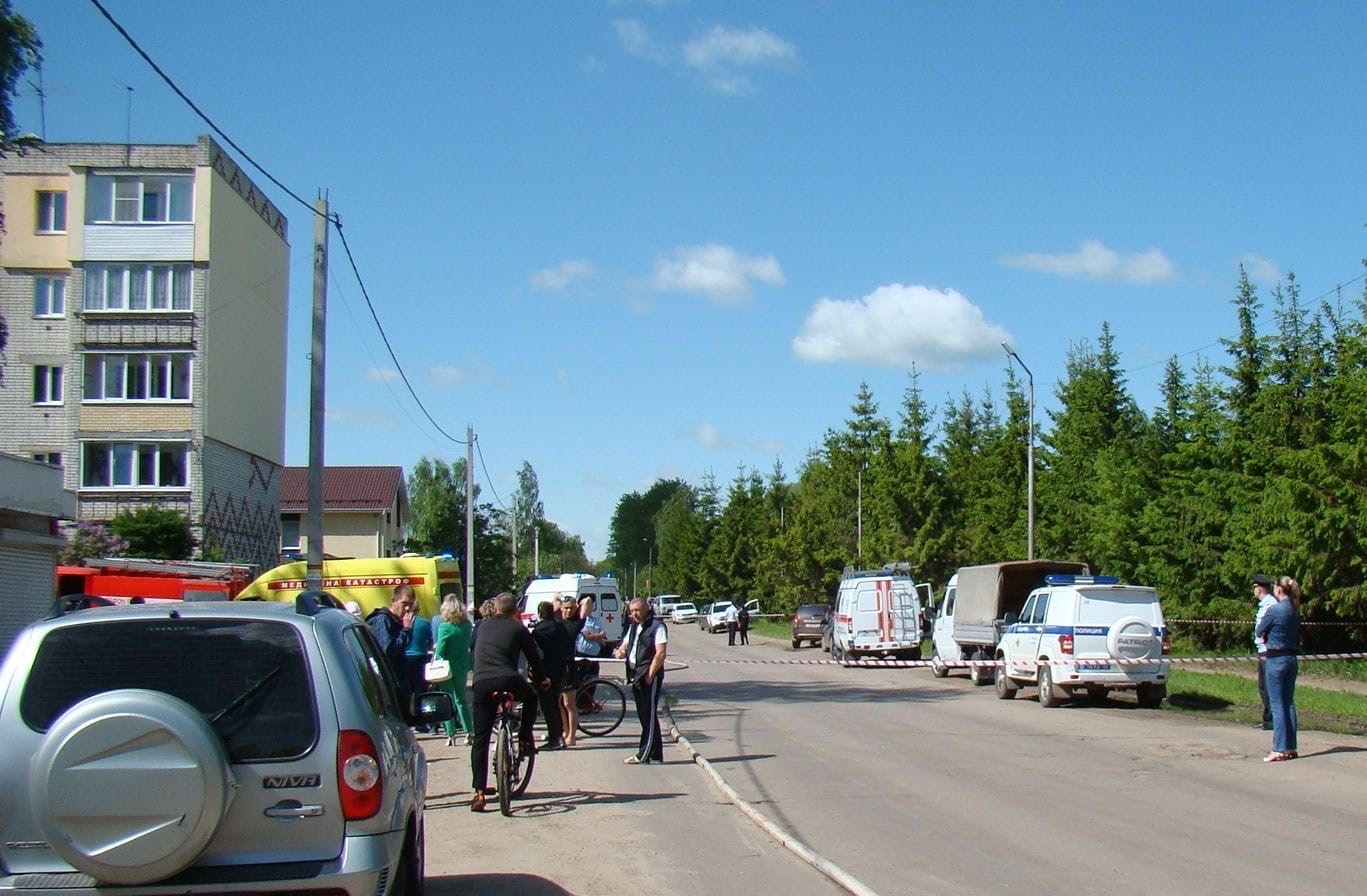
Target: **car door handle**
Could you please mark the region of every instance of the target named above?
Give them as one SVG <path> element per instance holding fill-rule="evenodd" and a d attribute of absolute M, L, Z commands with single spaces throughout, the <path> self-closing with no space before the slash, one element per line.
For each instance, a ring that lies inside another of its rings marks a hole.
<path fill-rule="evenodd" d="M 295 801 L 288 801 L 265 809 L 264 813 L 267 817 L 276 818 L 295 818 L 316 817 L 325 814 L 322 805 L 305 805 Z"/>

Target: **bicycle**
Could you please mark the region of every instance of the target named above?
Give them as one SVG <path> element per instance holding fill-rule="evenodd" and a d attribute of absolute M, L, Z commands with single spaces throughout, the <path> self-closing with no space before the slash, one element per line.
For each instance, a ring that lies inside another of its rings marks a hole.
<path fill-rule="evenodd" d="M 575 697 L 579 710 L 577 729 L 587 736 L 605 736 L 616 730 L 624 718 L 626 709 L 626 693 L 620 681 L 614 678 L 594 675 L 582 681 L 576 689 Z"/>
<path fill-rule="evenodd" d="M 520 706 L 517 696 L 507 691 L 495 692 L 496 713 L 494 722 L 495 742 L 493 766 L 500 811 L 505 816 L 511 816 L 511 799 L 524 793 L 531 778 L 535 763 L 535 753 L 524 753 L 517 739 L 517 726 L 520 719 Z"/>

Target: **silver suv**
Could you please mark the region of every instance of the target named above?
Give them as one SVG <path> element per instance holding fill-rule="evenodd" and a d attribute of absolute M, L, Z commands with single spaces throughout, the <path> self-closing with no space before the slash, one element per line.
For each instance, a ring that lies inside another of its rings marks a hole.
<path fill-rule="evenodd" d="M 446 720 L 454 713 L 449 696 L 438 693 L 418 695 L 409 711 L 400 705 L 397 684 L 367 626 L 325 596 L 305 594 L 295 604 L 218 602 L 96 607 L 70 612 L 33 624 L 17 636 L 0 673 L 0 893 L 73 894 L 304 892 L 416 896 L 423 887 L 426 761 L 410 726 Z"/>

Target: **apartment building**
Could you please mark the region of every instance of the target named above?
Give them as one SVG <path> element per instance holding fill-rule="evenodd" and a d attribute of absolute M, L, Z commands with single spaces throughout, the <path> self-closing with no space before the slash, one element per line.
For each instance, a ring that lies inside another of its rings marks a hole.
<path fill-rule="evenodd" d="M 203 548 L 225 559 L 271 566 L 279 543 L 279 500 L 283 466 L 289 244 L 286 218 L 210 136 L 189 145 L 43 144 L 0 158 L 0 192 L 5 228 L 0 237 L 0 310 L 10 330 L 0 387 L 0 450 L 63 468 L 64 487 L 76 493 L 79 519 L 103 521 L 143 505 L 158 505 L 186 513 Z"/>

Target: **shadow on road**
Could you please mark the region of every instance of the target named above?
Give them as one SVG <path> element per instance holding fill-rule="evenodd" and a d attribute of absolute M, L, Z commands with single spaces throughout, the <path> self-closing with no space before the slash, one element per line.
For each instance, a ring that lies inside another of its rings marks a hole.
<path fill-rule="evenodd" d="M 684 792 L 624 793 L 586 791 L 539 791 L 531 786 L 528 791 L 513 801 L 513 815 L 542 816 L 568 813 L 581 808 L 609 805 L 642 803 L 688 797 Z M 470 803 L 470 795 L 467 790 L 454 793 L 440 793 L 427 795 L 426 812 L 446 811 L 454 809 L 467 810 Z M 488 811 L 497 813 L 496 800 L 491 796 Z"/>
<path fill-rule="evenodd" d="M 478 893 L 487 896 L 573 896 L 572 892 L 551 881 L 535 875 L 511 873 L 492 873 L 488 874 L 455 875 L 436 877 L 428 877 L 425 882 L 425 892 L 431 896 L 457 896 L 461 894 Z"/>

